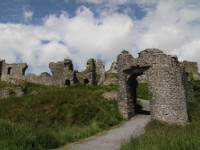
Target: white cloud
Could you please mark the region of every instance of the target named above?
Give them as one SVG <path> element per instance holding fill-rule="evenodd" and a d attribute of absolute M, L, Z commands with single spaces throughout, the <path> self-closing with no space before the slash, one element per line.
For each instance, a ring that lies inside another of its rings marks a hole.
<path fill-rule="evenodd" d="M 76 0 L 76 2 L 82 3 L 86 3 L 100 5 L 121 5 L 132 4 L 136 4 L 140 6 L 141 7 L 145 7 L 149 6 L 147 7 L 154 5 L 159 1 L 157 0 Z"/>
<path fill-rule="evenodd" d="M 95 58 L 101 58 L 109 64 L 116 59 L 117 54 L 123 49 L 130 50 L 134 55 L 141 50 L 154 47 L 163 50 L 168 54 L 174 54 L 178 55 L 180 59 L 187 59 L 191 61 L 198 61 L 200 67 L 200 55 L 199 51 L 200 47 L 200 39 L 199 35 L 200 31 L 200 2 L 193 0 L 179 0 L 175 1 L 169 0 L 165 1 L 163 0 L 157 1 L 153 0 L 149 1 L 137 0 L 139 1 L 133 1 L 147 11 L 147 15 L 140 20 L 134 20 L 129 17 L 127 13 L 118 13 L 115 8 L 111 11 L 108 9 L 99 9 L 99 16 L 96 18 L 92 10 L 82 5 L 77 11 L 75 17 L 70 17 L 66 12 L 62 12 L 59 17 L 55 15 L 46 16 L 43 20 L 44 24 L 40 26 L 17 24 L 0 24 L 0 54 L 1 58 L 6 60 L 11 63 L 21 60 L 28 63 L 32 68 L 32 72 L 38 73 L 44 70 L 48 72 L 48 63 L 52 61 L 56 62 L 64 59 L 65 58 L 70 58 L 79 67 L 79 71 L 85 68 L 87 59 L 94 57 Z M 108 1 L 117 4 L 124 4 L 130 2 L 127 0 L 120 0 L 116 1 Z M 92 3 L 101 4 L 106 1 L 93 0 Z M 91 2 L 88 0 L 78 0 L 84 2 Z M 154 5 L 154 7 L 149 7 L 150 5 Z"/>
<path fill-rule="evenodd" d="M 200 54 L 198 49 L 199 47 L 196 41 L 200 41 L 199 32 L 200 34 L 200 2 L 194 1 L 177 1 L 169 0 L 165 1 L 161 0 L 156 3 L 155 9 L 149 9 L 146 16 L 142 20 L 138 20 L 136 23 L 134 32 L 135 38 L 135 46 L 140 50 L 153 47 L 158 48 L 164 51 L 169 54 L 174 54 L 178 55 L 182 59 L 186 59 L 192 61 L 198 61 L 199 66 L 200 68 Z"/>
<path fill-rule="evenodd" d="M 101 4 L 105 2 L 104 0 L 76 0 L 77 2 L 86 3 L 99 4 Z"/>
<path fill-rule="evenodd" d="M 33 16 L 33 12 L 32 11 L 28 11 L 24 10 L 23 13 L 23 18 L 25 22 L 27 22 L 31 20 Z"/>
<path fill-rule="evenodd" d="M 195 40 L 191 42 L 184 44 L 179 48 L 174 50 L 173 53 L 175 54 L 179 54 L 180 61 L 181 60 L 186 60 L 199 62 L 200 54 L 199 56 L 200 46 L 200 38 L 199 40 Z M 200 63 L 199 64 L 200 66 Z"/>
<path fill-rule="evenodd" d="M 76 16 L 72 18 L 68 17 L 67 13 L 63 12 L 59 17 L 52 15 L 44 19 L 44 24 L 41 26 L 36 26 L 17 24 L 0 24 L 0 32 L 2 33 L 0 36 L 0 46 L 2 50 L 0 52 L 0 56 L 4 56 L 4 59 L 8 60 L 8 62 L 14 62 L 18 61 L 20 55 L 20 59 L 28 63 L 32 68 L 34 73 L 38 73 L 42 71 L 41 68 L 47 68 L 49 62 L 54 61 L 59 61 L 65 58 L 70 58 L 83 70 L 86 66 L 86 62 L 88 58 L 95 57 L 99 57 L 108 61 L 113 61 L 116 59 L 116 55 L 124 48 L 130 49 L 132 46 L 132 35 L 133 23 L 131 19 L 127 16 L 122 14 L 114 13 L 108 16 L 101 16 L 95 19 L 93 12 L 89 9 L 85 7 L 80 7 L 77 11 Z M 46 43 L 42 41 L 49 41 Z M 16 53 L 18 54 L 16 58 Z"/>

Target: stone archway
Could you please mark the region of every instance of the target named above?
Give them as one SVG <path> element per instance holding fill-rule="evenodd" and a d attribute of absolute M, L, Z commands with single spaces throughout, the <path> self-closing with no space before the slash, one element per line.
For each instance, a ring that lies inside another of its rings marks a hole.
<path fill-rule="evenodd" d="M 171 123 L 182 124 L 186 123 L 188 120 L 187 108 L 186 103 L 186 95 L 185 80 L 186 80 L 184 75 L 185 73 L 183 68 L 178 61 L 176 57 L 164 54 L 163 52 L 157 49 L 148 49 L 139 53 L 139 57 L 134 59 L 130 53 L 126 51 L 122 51 L 120 55 L 119 54 L 117 60 L 119 76 L 118 77 L 119 84 L 118 95 L 118 103 L 119 109 L 122 114 L 125 118 L 131 118 L 135 113 L 136 90 L 135 89 L 137 84 L 135 80 L 136 77 L 144 73 L 147 77 L 148 87 L 149 91 L 150 103 L 151 118 Z"/>
<path fill-rule="evenodd" d="M 136 68 L 128 70 L 125 70 L 124 72 L 127 76 L 127 80 L 126 84 L 127 88 L 126 91 L 127 89 L 127 98 L 130 99 L 130 103 L 132 100 L 133 104 L 133 110 L 135 114 L 137 109 L 136 107 L 137 97 L 137 90 L 138 84 L 137 77 L 141 75 L 147 70 L 150 68 L 148 67 L 142 67 L 140 68 L 136 67 Z"/>

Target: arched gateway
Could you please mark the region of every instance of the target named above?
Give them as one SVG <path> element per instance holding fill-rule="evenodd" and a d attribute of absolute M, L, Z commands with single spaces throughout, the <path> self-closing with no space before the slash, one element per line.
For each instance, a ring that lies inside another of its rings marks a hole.
<path fill-rule="evenodd" d="M 186 123 L 188 120 L 187 108 L 186 103 L 186 98 L 188 97 L 185 86 L 187 81 L 187 78 L 183 67 L 181 66 L 176 57 L 164 54 L 163 52 L 157 49 L 147 49 L 139 53 L 139 57 L 135 58 L 127 51 L 123 51 L 119 54 L 117 59 L 118 69 L 118 78 L 119 82 L 118 97 L 118 103 L 119 109 L 122 114 L 125 118 L 131 118 L 135 113 L 136 91 L 137 82 L 136 77 L 144 73 L 147 77 L 148 87 L 150 100 L 150 104 L 151 118 L 171 123 L 182 124 Z"/>

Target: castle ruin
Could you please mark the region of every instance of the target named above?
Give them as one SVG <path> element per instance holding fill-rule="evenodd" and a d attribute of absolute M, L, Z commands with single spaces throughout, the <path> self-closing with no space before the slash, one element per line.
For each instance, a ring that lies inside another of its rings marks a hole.
<path fill-rule="evenodd" d="M 119 54 L 117 59 L 118 69 L 118 80 L 119 84 L 118 95 L 118 102 L 119 108 L 121 112 L 125 118 L 131 118 L 135 113 L 135 106 L 137 95 L 136 97 L 137 79 L 136 81 L 137 76 L 144 74 L 147 78 L 148 87 L 150 99 L 150 104 L 151 118 L 171 123 L 182 124 L 186 123 L 188 121 L 187 106 L 186 104 L 187 98 L 192 96 L 190 92 L 186 92 L 187 88 L 186 89 L 187 78 L 184 69 L 178 61 L 177 57 L 172 56 L 164 54 L 163 52 L 157 49 L 147 49 L 139 53 L 139 57 L 135 58 L 127 51 L 122 51 L 120 55 Z"/>
<path fill-rule="evenodd" d="M 117 62 L 113 63 L 110 70 L 106 72 L 105 69 L 105 63 L 101 60 L 88 59 L 85 71 L 80 72 L 73 70 L 73 65 L 71 60 L 65 59 L 56 63 L 52 62 L 49 65 L 52 75 L 46 72 L 41 73 L 40 75 L 30 74 L 25 75 L 25 72 L 28 67 L 26 63 L 8 64 L 4 60 L 0 60 L 0 80 L 7 81 L 12 78 L 46 85 L 50 85 L 69 86 L 77 83 L 97 85 L 106 85 L 111 83 L 118 84 L 118 93 L 117 100 L 120 112 L 121 112 L 122 116 L 129 119 L 136 114 L 136 109 L 135 107 L 137 99 L 137 93 L 136 91 L 138 83 L 137 78 L 142 75 L 145 77 L 145 80 L 148 84 L 148 88 L 150 100 L 150 104 L 151 118 L 171 123 L 180 124 L 185 124 L 188 120 L 187 108 L 186 101 L 194 101 L 193 94 L 193 88 L 191 83 L 188 79 L 185 69 L 186 65 L 181 64 L 175 56 L 166 55 L 161 51 L 157 49 L 147 49 L 139 53 L 139 57 L 135 58 L 127 51 L 122 51 L 117 58 Z"/>

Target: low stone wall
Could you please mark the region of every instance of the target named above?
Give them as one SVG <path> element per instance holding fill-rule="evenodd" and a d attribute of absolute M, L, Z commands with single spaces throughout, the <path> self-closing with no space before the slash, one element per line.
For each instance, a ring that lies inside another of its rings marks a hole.
<path fill-rule="evenodd" d="M 18 86 L 20 87 L 10 88 L 6 87 L 0 90 L 0 99 L 5 99 L 10 97 L 11 95 L 16 94 L 17 97 L 23 96 L 25 93 L 25 88 L 23 87 Z"/>

